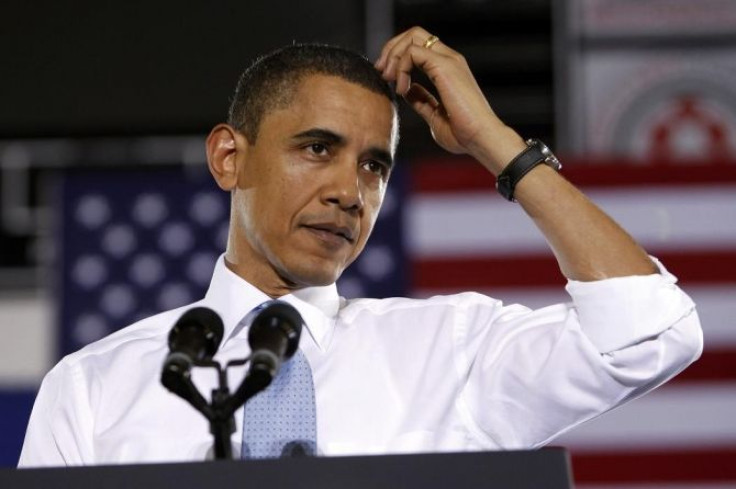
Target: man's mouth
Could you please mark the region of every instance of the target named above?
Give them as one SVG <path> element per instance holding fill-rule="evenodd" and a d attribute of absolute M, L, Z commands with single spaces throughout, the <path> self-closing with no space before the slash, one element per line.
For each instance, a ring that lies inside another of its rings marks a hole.
<path fill-rule="evenodd" d="M 325 233 L 327 236 L 332 235 L 341 238 L 350 243 L 353 243 L 355 239 L 355 233 L 349 226 L 343 226 L 332 223 L 317 223 L 313 224 L 308 224 L 303 226 L 307 228 L 320 233 Z"/>

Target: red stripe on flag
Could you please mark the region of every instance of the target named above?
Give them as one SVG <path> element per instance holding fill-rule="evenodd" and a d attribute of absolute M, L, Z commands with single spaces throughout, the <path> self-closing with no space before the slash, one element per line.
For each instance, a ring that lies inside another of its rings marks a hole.
<path fill-rule="evenodd" d="M 465 290 L 491 287 L 534 286 L 555 285 L 564 286 L 565 281 L 554 258 L 550 256 L 525 256 L 521 257 L 458 257 L 418 259 L 413 259 L 412 289 L 456 289 Z"/>
<path fill-rule="evenodd" d="M 539 256 L 526 255 L 522 256 L 460 257 L 417 258 L 413 260 L 412 275 L 412 285 L 414 289 L 464 290 L 497 287 L 538 286 L 560 286 L 566 284 L 555 259 L 551 255 Z M 682 284 L 736 282 L 736 250 L 721 251 L 671 252 L 653 253 L 663 262 L 670 272 L 677 276 Z"/>
<path fill-rule="evenodd" d="M 732 350 L 714 350 L 706 349 L 700 359 L 676 376 L 672 381 L 677 383 L 684 382 L 721 381 L 732 381 L 736 380 L 736 351 Z"/>
<path fill-rule="evenodd" d="M 635 187 L 716 184 L 736 183 L 736 164 L 682 165 L 670 165 L 650 166 L 626 164 L 611 160 L 598 160 L 593 164 L 572 164 L 564 166 L 562 173 L 568 180 L 581 187 L 599 187 L 618 186 Z M 492 190 L 495 186 L 495 179 L 486 169 L 468 157 L 429 159 L 413 165 L 411 174 L 413 190 L 420 193 L 436 193 Z"/>
<path fill-rule="evenodd" d="M 736 449 L 732 448 L 648 453 L 633 452 L 629 453 L 581 454 L 572 454 L 572 463 L 574 476 L 576 483 L 613 483 L 676 482 L 681 483 L 696 481 L 726 481 L 736 480 Z"/>

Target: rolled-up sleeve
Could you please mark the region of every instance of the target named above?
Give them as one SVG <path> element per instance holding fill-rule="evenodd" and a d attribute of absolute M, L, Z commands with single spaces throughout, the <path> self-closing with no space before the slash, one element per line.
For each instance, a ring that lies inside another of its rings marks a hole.
<path fill-rule="evenodd" d="M 569 281 L 566 289 L 572 298 L 582 329 L 585 334 L 601 353 L 613 352 L 659 336 L 664 332 L 691 315 L 696 317 L 694 302 L 676 285 L 677 279 L 664 268 L 658 260 L 653 259 L 659 268 L 661 273 L 646 276 L 614 278 L 593 282 Z M 697 336 L 686 343 L 695 348 L 694 355 L 699 355 L 702 344 L 699 326 L 686 329 Z"/>
<path fill-rule="evenodd" d="M 460 329 L 456 348 L 462 361 L 457 370 L 465 376 L 461 401 L 468 412 L 472 430 L 486 446 L 510 449 L 541 446 L 568 430 L 656 387 L 677 374 L 698 358 L 702 351 L 702 332 L 694 303 L 676 284 L 676 279 L 658 263 L 660 274 L 615 278 L 592 282 L 570 281 L 567 286 L 572 302 L 534 310 L 516 306 L 498 307 L 493 317 L 483 317 L 481 303 L 469 301 L 464 304 L 463 320 L 455 326 Z"/>

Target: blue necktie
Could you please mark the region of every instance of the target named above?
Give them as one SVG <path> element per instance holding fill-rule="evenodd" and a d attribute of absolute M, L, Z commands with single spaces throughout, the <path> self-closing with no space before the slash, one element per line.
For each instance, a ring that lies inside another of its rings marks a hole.
<path fill-rule="evenodd" d="M 243 434 L 241 457 L 245 459 L 276 458 L 283 456 L 316 455 L 316 414 L 314 388 L 311 369 L 304 354 L 298 349 L 294 356 L 282 365 L 276 377 L 268 388 L 255 396 L 246 403 L 244 411 Z"/>

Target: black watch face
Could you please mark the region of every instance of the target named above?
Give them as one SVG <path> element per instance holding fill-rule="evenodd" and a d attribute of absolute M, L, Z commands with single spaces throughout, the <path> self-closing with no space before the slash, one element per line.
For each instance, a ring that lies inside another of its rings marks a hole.
<path fill-rule="evenodd" d="M 558 170 L 561 168 L 561 164 L 557 158 L 552 152 L 545 144 L 538 140 L 529 140 L 534 144 L 538 146 L 541 152 L 544 157 L 546 164 Z"/>

